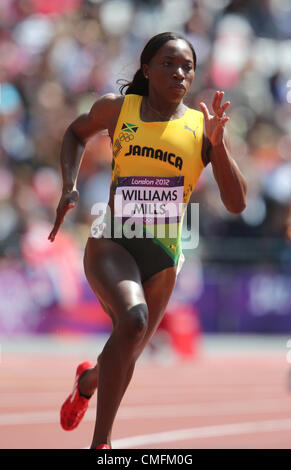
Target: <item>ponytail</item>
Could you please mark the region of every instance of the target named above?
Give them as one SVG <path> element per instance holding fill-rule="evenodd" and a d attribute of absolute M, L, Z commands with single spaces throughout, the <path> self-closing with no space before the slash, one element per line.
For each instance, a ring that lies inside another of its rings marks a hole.
<path fill-rule="evenodd" d="M 138 69 L 134 76 L 132 81 L 131 82 L 127 82 L 121 85 L 119 89 L 121 94 L 125 94 L 125 95 L 130 94 L 136 94 L 144 96 L 148 96 L 148 79 L 146 79 L 141 68 L 139 69 Z M 128 88 L 127 89 L 124 93 L 124 88 Z"/>

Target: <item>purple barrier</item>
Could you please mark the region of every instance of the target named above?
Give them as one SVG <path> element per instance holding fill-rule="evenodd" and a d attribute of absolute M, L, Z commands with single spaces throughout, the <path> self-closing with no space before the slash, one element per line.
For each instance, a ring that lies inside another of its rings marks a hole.
<path fill-rule="evenodd" d="M 56 298 L 52 282 L 46 274 L 40 271 L 36 272 L 26 270 L 22 263 L 14 263 L 10 262 L 9 264 L 1 265 L 0 272 L 0 333 L 4 334 L 17 333 L 27 333 L 36 332 L 47 314 L 47 308 L 51 309 L 56 303 Z"/>
<path fill-rule="evenodd" d="M 237 332 L 286 334 L 291 333 L 291 274 L 284 274 L 274 268 L 256 267 L 245 269 L 215 268 L 205 267 L 195 274 L 186 269 L 180 276 L 177 288 L 173 297 L 187 304 L 192 303 L 198 312 L 202 331 L 217 333 Z M 95 333 L 101 331 L 108 331 L 111 327 L 111 322 L 104 313 L 82 273 L 76 282 L 75 295 L 72 291 L 72 301 L 68 302 L 67 294 L 64 301 L 63 293 L 58 290 L 49 270 L 27 268 L 23 262 L 10 261 L 0 265 L 0 334 L 23 333 L 64 333 L 68 332 L 81 333 Z"/>
<path fill-rule="evenodd" d="M 228 332 L 271 333 L 281 333 L 285 334 L 291 332 L 291 275 L 281 273 L 274 268 L 256 267 L 251 269 L 237 269 L 233 270 L 220 268 L 216 270 L 206 268 L 203 273 L 204 281 L 204 286 L 202 294 L 195 304 L 199 312 L 203 332 Z"/>

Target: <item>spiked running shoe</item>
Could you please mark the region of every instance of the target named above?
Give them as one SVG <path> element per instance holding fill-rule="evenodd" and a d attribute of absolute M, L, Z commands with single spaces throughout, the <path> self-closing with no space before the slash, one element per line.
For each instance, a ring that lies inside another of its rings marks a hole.
<path fill-rule="evenodd" d="M 101 444 L 97 446 L 96 449 L 110 449 L 109 445 L 105 444 Z"/>
<path fill-rule="evenodd" d="M 82 419 L 88 408 L 89 401 L 92 395 L 88 398 L 87 398 L 79 394 L 79 381 L 82 374 L 87 370 L 94 367 L 91 363 L 87 362 L 83 362 L 77 367 L 74 385 L 72 393 L 68 397 L 63 404 L 61 408 L 60 415 L 60 422 L 63 429 L 68 431 L 74 429 L 78 426 Z"/>

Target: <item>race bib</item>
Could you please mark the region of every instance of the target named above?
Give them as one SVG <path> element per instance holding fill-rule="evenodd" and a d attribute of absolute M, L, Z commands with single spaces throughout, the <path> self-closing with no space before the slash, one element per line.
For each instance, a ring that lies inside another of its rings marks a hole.
<path fill-rule="evenodd" d="M 180 222 L 183 211 L 184 177 L 149 177 L 133 176 L 131 177 L 119 177 L 116 189 L 114 201 L 114 215 L 122 219 L 123 222 L 131 218 L 136 224 L 166 224 L 174 222 Z"/>

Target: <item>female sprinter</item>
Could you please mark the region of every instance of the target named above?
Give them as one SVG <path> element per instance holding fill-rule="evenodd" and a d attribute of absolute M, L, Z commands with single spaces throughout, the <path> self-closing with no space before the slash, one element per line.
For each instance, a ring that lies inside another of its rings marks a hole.
<path fill-rule="evenodd" d="M 244 210 L 246 197 L 246 182 L 230 154 L 230 149 L 225 133 L 225 125 L 229 119 L 224 112 L 231 102 L 223 102 L 223 92 L 216 91 L 212 103 L 213 113 L 209 111 L 205 103 L 200 103 L 201 111 L 190 109 L 184 104 L 183 100 L 191 86 L 195 74 L 196 56 L 192 45 L 181 35 L 167 32 L 154 36 L 146 45 L 141 55 L 140 67 L 131 82 L 121 88 L 121 96 L 107 94 L 96 101 L 88 114 L 79 116 L 68 128 L 64 136 L 60 157 L 63 181 L 63 189 L 54 226 L 49 236 L 52 243 L 67 211 L 76 205 L 79 195 L 76 185 L 83 145 L 97 132 L 107 129 L 112 143 L 113 155 L 113 168 L 108 207 L 105 222 L 97 235 L 92 232 L 87 241 L 84 258 L 84 269 L 89 284 L 112 321 L 112 332 L 99 357 L 95 366 L 85 362 L 78 366 L 73 390 L 61 408 L 61 426 L 67 430 L 74 429 L 79 423 L 88 407 L 88 402 L 98 385 L 96 424 L 90 449 L 111 448 L 111 434 L 114 420 L 122 399 L 132 377 L 136 361 L 159 325 L 175 284 L 176 276 L 181 263 L 180 230 L 182 217 L 176 217 L 177 235 L 172 237 L 168 229 L 174 225 L 170 215 L 161 219 L 163 204 L 170 201 L 186 204 L 205 165 L 210 161 L 223 203 L 230 212 L 237 214 Z M 116 235 L 114 229 L 126 224 L 118 211 L 126 206 L 128 194 L 134 207 L 139 207 L 135 226 L 139 229 L 139 236 L 128 238 L 126 234 Z M 154 214 L 151 225 L 146 225 L 145 219 L 140 217 L 141 207 L 146 214 Z M 166 229 L 163 237 L 154 231 L 162 225 Z"/>

